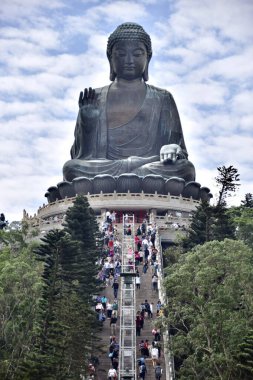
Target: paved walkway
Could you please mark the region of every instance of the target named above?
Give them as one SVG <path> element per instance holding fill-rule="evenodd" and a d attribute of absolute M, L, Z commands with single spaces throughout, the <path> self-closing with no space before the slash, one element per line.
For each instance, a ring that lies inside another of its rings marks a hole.
<path fill-rule="evenodd" d="M 152 290 L 151 281 L 152 275 L 150 267 L 146 274 L 142 274 L 142 267 L 138 266 L 141 278 L 141 284 L 140 289 L 136 289 L 136 311 L 140 309 L 140 304 L 147 299 L 149 303 L 153 302 L 154 308 L 153 319 L 146 318 L 144 323 L 144 327 L 141 332 L 141 336 L 137 338 L 137 358 L 140 357 L 140 352 L 138 346 L 141 340 L 149 339 L 150 344 L 153 339 L 152 332 L 153 324 L 156 318 L 156 306 L 158 298 L 158 293 Z M 106 319 L 104 323 L 102 331 L 97 335 L 101 339 L 101 343 L 99 345 L 101 352 L 98 353 L 99 361 L 99 365 L 97 369 L 97 380 L 107 380 L 107 375 L 108 371 L 111 366 L 111 361 L 108 355 L 109 340 L 111 335 L 110 324 L 110 320 Z M 155 380 L 154 367 L 153 369 L 151 358 L 146 359 L 147 372 L 145 380 Z M 111 302 L 114 299 L 113 294 L 113 289 L 109 285 L 102 294 L 106 296 Z M 165 369 L 163 349 L 160 360 L 163 371 L 163 379 L 165 379 Z M 119 324 L 116 330 L 116 336 L 118 342 L 119 340 Z M 119 312 L 120 314 L 120 307 Z"/>

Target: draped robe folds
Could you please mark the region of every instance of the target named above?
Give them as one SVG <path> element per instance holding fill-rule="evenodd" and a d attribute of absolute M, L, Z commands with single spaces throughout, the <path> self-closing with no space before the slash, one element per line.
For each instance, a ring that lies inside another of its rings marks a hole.
<path fill-rule="evenodd" d="M 95 90 L 97 95 L 97 109 L 96 118 L 89 122 L 89 114 L 83 121 L 79 110 L 75 130 L 75 140 L 71 150 L 71 160 L 67 161 L 63 168 L 64 179 L 70 181 L 81 176 L 92 178 L 99 174 L 108 174 L 115 176 L 125 173 L 134 173 L 140 176 L 151 174 L 160 175 L 166 179 L 173 177 L 183 178 L 187 182 L 195 180 L 195 170 L 193 164 L 187 160 L 187 155 L 181 124 L 176 105 L 172 96 L 169 92 L 146 84 L 146 94 L 143 103 L 135 116 L 125 124 L 112 128 L 108 128 L 106 115 L 107 109 L 107 97 L 109 86 L 101 88 Z M 160 151 L 161 147 L 168 144 L 177 144 L 182 148 L 185 159 L 179 159 L 174 163 L 160 163 Z"/>

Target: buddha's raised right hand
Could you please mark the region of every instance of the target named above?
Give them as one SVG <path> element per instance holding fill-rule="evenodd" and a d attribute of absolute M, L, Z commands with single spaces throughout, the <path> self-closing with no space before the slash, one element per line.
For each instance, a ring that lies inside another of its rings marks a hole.
<path fill-rule="evenodd" d="M 97 95 L 95 91 L 95 90 L 90 87 L 89 89 L 85 88 L 84 91 L 80 91 L 79 102 L 79 107 L 81 120 L 86 129 L 89 129 L 93 127 L 94 122 L 97 118 L 99 114 L 99 111 L 97 103 Z"/>

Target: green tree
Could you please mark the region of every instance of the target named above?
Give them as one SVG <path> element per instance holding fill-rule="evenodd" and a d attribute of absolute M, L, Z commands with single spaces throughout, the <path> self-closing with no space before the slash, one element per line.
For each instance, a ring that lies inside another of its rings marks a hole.
<path fill-rule="evenodd" d="M 231 207 L 227 210 L 231 223 L 232 224 L 235 231 L 235 236 L 237 240 L 241 240 L 246 244 L 253 248 L 253 208 L 246 206 L 242 205 L 244 206 L 235 207 Z"/>
<path fill-rule="evenodd" d="M 238 354 L 238 359 L 239 363 L 237 364 L 238 372 L 238 378 L 240 378 L 240 380 L 251 380 L 253 377 L 253 330 L 251 329 L 245 337 L 239 347 L 240 350 Z"/>
<path fill-rule="evenodd" d="M 228 211 L 223 205 L 212 206 L 206 202 L 201 202 L 197 208 L 192 214 L 191 223 L 186 236 L 182 240 L 182 244 L 185 250 L 190 250 L 195 246 L 199 244 L 203 244 L 209 241 L 216 240 L 221 241 L 227 238 L 235 238 L 235 227 Z"/>
<path fill-rule="evenodd" d="M 63 230 L 52 230 L 42 239 L 42 243 L 36 251 L 38 259 L 43 262 L 44 266 L 43 278 L 44 286 L 40 304 L 40 312 L 37 319 L 38 323 L 35 332 L 35 343 L 34 348 L 26 358 L 20 377 L 24 379 L 36 380 L 38 376 L 41 380 L 60 379 L 78 379 L 81 373 L 85 373 L 85 366 L 94 346 L 94 338 L 93 331 L 98 328 L 96 314 L 92 306 L 92 297 L 100 287 L 97 278 L 98 267 L 96 264 L 99 252 L 97 244 L 98 230 L 94 214 L 85 197 L 77 197 L 73 206 L 67 211 L 65 227 Z"/>
<path fill-rule="evenodd" d="M 43 279 L 44 285 L 41 297 L 39 314 L 37 318 L 37 326 L 34 332 L 35 336 L 35 342 L 33 350 L 27 356 L 19 378 L 26 379 L 39 379 L 43 380 L 56 379 L 74 379 L 78 378 L 84 369 L 85 360 L 90 353 L 91 339 L 89 335 L 90 329 L 94 328 L 95 318 L 95 314 L 80 296 L 80 287 L 79 280 L 76 274 L 73 275 L 73 268 L 67 265 L 66 260 L 69 256 L 75 256 L 78 249 L 78 244 L 71 240 L 70 236 L 63 230 L 52 230 L 42 239 L 43 243 L 36 251 L 38 257 L 44 264 Z"/>
<path fill-rule="evenodd" d="M 241 203 L 243 207 L 252 208 L 253 208 L 253 195 L 251 193 L 247 193 L 245 196 L 245 198 Z"/>
<path fill-rule="evenodd" d="M 216 178 L 216 182 L 220 189 L 219 192 L 219 198 L 216 205 L 212 206 L 207 202 L 202 201 L 195 211 L 193 213 L 190 226 L 187 235 L 182 241 L 183 247 L 187 250 L 192 249 L 195 245 L 202 244 L 209 241 L 216 240 L 221 241 L 227 238 L 235 238 L 235 227 L 230 217 L 230 213 L 226 207 L 226 199 L 230 194 L 230 193 L 235 191 L 238 185 L 239 177 L 238 171 L 232 166 L 226 167 L 217 167 L 218 175 Z"/>
<path fill-rule="evenodd" d="M 35 245 L 29 245 L 18 250 L 17 247 L 20 247 L 20 235 L 16 245 L 12 233 L 11 235 L 11 244 L 4 245 L 0 251 L 0 313 L 1 317 L 0 328 L 0 379 L 16 379 L 19 368 L 24 359 L 25 355 L 30 351 L 33 346 L 33 336 L 32 332 L 38 308 L 38 301 L 40 297 L 42 289 L 41 273 L 41 266 L 35 261 L 33 251 Z M 10 235 L 7 231 L 3 239 L 8 242 Z"/>
<path fill-rule="evenodd" d="M 226 198 L 231 195 L 230 192 L 235 192 L 238 186 L 240 186 L 240 184 L 236 183 L 240 181 L 239 177 L 238 170 L 231 165 L 228 167 L 223 166 L 217 168 L 218 172 L 218 176 L 215 179 L 217 184 L 220 188 L 219 192 L 219 196 L 217 204 L 219 206 L 224 205 L 222 206 L 226 205 Z"/>
<path fill-rule="evenodd" d="M 1 247 L 8 246 L 11 248 L 12 252 L 17 251 L 15 252 L 20 252 L 22 249 L 23 248 L 27 246 L 27 244 L 24 238 L 24 236 L 22 232 L 17 230 L 9 231 L 4 230 L 0 230 L 0 250 L 1 248 Z"/>
<path fill-rule="evenodd" d="M 99 268 L 98 265 L 98 261 L 101 250 L 100 243 L 100 235 L 94 212 L 92 208 L 89 205 L 87 198 L 82 196 L 77 196 L 72 208 L 69 208 L 66 214 L 65 227 L 65 231 L 70 234 L 72 240 L 77 242 L 78 246 L 78 249 L 75 256 L 70 256 L 66 257 L 66 265 L 70 268 L 73 275 L 78 276 L 81 287 L 82 297 L 91 303 L 92 298 L 100 289 L 100 284 L 97 278 Z"/>
<path fill-rule="evenodd" d="M 201 246 L 197 246 L 190 252 L 181 256 L 178 262 L 167 269 L 167 275 L 164 282 L 168 300 L 167 312 L 168 316 L 167 322 L 174 334 L 171 348 L 176 360 L 177 368 L 177 377 L 184 380 L 209 379 L 233 380 L 238 379 L 237 365 L 238 361 L 237 356 L 242 339 L 253 326 L 253 318 L 252 314 L 253 304 L 253 270 L 252 263 L 253 253 L 251 249 L 239 241 L 226 239 L 220 242 L 216 241 L 209 242 Z"/>
<path fill-rule="evenodd" d="M 186 238 L 182 240 L 184 248 L 188 250 L 199 244 L 203 244 L 208 241 L 212 240 L 213 236 L 212 230 L 214 225 L 215 220 L 214 213 L 214 207 L 210 206 L 208 202 L 201 202 L 197 209 L 192 214 L 191 223 Z"/>

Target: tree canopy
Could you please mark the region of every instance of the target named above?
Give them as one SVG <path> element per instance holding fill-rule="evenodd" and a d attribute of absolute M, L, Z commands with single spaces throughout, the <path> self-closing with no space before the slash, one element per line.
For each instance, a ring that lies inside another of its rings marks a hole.
<path fill-rule="evenodd" d="M 97 317 L 92 304 L 92 297 L 101 286 L 97 279 L 99 250 L 98 228 L 94 214 L 88 203 L 87 199 L 83 197 L 77 197 L 72 208 L 67 211 L 66 224 L 64 230 L 51 230 L 43 237 L 38 245 L 27 246 L 20 231 L 11 232 L 1 231 L 0 238 L 1 247 L 0 256 L 0 305 L 1 317 L 0 378 L 7 380 L 46 380 L 79 379 L 81 374 L 85 374 L 87 370 L 87 365 L 90 355 L 96 344 L 93 331 L 99 328 Z"/>
<path fill-rule="evenodd" d="M 172 339 L 171 348 L 174 354 L 178 379 L 225 379 L 239 379 L 243 370 L 238 368 L 240 346 L 243 342 L 243 338 L 253 326 L 253 268 L 252 264 L 253 254 L 252 250 L 240 241 L 226 239 L 222 241 L 213 241 L 200 246 L 196 246 L 192 251 L 180 256 L 179 261 L 167 269 L 167 275 L 164 283 L 168 299 L 168 322 L 174 335 Z"/>

